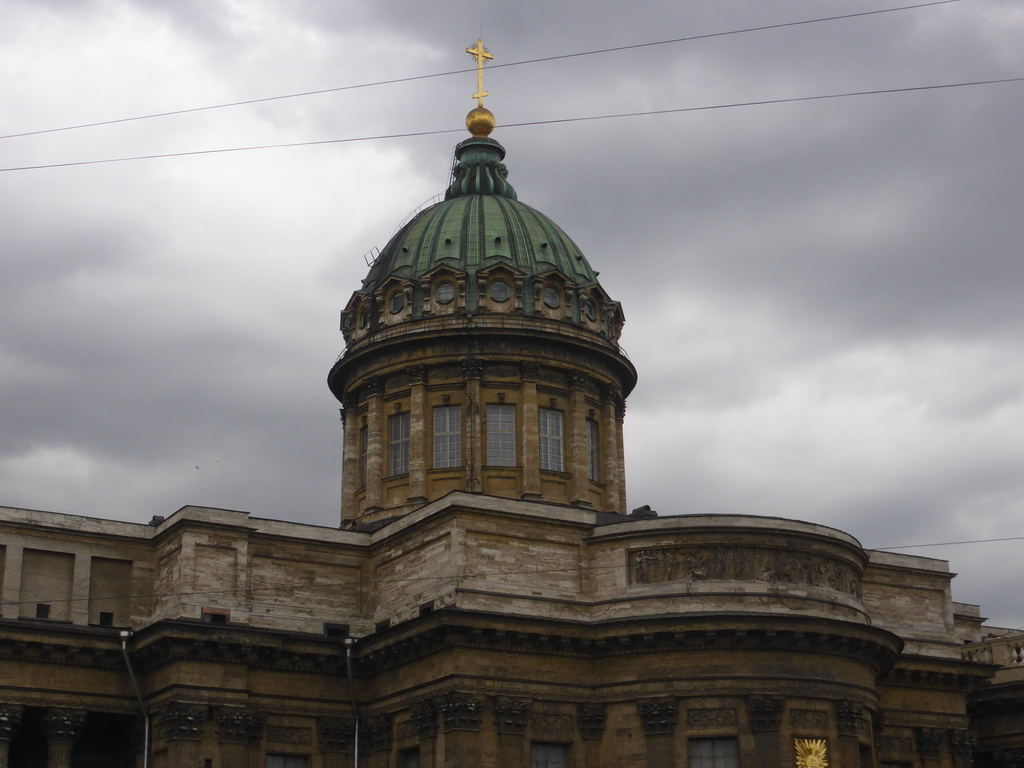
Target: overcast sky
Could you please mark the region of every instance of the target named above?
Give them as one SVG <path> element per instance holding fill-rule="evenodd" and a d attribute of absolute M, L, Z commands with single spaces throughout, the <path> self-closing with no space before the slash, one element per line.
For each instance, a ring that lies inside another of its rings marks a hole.
<path fill-rule="evenodd" d="M 649 504 L 661 513 L 749 513 L 802 519 L 842 528 L 872 548 L 1024 536 L 1024 82 L 516 127 L 510 124 L 1024 77 L 1024 7 L 1012 0 L 964 0 L 944 5 L 491 69 L 485 83 L 518 197 L 557 221 L 577 241 L 628 318 L 622 343 L 641 376 L 626 417 L 629 506 Z M 334 526 L 339 520 L 341 426 L 325 376 L 343 347 L 337 315 L 367 270 L 364 253 L 385 244 L 404 217 L 442 190 L 477 80 L 468 73 L 61 132 L 0 139 L 0 168 L 435 131 L 434 135 L 0 173 L 0 504 L 143 522 L 190 504 L 240 509 L 257 516 Z M 465 51 L 481 33 L 497 64 L 897 7 L 882 0 L 741 0 L 637 2 L 454 2 L 6 0 L 0 58 L 0 136 L 464 69 L 474 64 Z M 956 600 L 979 603 L 997 625 L 1024 626 L 1024 540 L 899 550 L 951 561 Z"/>

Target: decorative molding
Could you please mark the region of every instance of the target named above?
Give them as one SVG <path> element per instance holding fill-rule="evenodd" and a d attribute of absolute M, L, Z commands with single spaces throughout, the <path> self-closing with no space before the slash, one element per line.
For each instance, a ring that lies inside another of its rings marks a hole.
<path fill-rule="evenodd" d="M 781 696 L 770 696 L 754 695 L 747 698 L 747 707 L 751 731 L 779 731 L 781 724 L 781 719 L 785 704 L 785 699 Z"/>
<path fill-rule="evenodd" d="M 368 379 L 364 385 L 364 397 L 382 396 L 384 395 L 385 389 L 384 379 L 379 376 L 375 376 Z"/>
<path fill-rule="evenodd" d="M 407 369 L 408 376 L 410 384 L 425 384 L 428 379 L 428 373 L 425 365 L 415 365 L 417 366 L 412 366 Z"/>
<path fill-rule="evenodd" d="M 261 739 L 266 722 L 266 714 L 249 708 L 219 707 L 217 711 L 217 730 L 221 743 L 228 744 L 239 744 L 247 746 L 258 746 Z"/>
<path fill-rule="evenodd" d="M 916 740 L 919 752 L 923 758 L 932 759 L 937 759 L 941 757 L 942 752 L 947 740 L 947 734 L 945 730 L 941 728 L 929 727 L 920 727 L 916 729 Z"/>
<path fill-rule="evenodd" d="M 672 582 L 735 581 L 762 582 L 767 585 L 794 584 L 825 588 L 845 593 L 855 598 L 860 598 L 860 574 L 851 564 L 832 558 L 804 552 L 747 546 L 679 546 L 633 550 L 629 552 L 629 573 L 631 582 L 641 584 Z"/>
<path fill-rule="evenodd" d="M 602 703 L 583 703 L 578 705 L 577 712 L 577 726 L 583 740 L 591 740 L 598 741 L 602 739 L 607 717 L 607 706 Z"/>
<path fill-rule="evenodd" d="M 479 731 L 483 707 L 483 703 L 469 694 L 460 692 L 450 692 L 441 696 L 437 703 L 437 707 L 441 715 L 444 733 L 459 730 Z"/>
<path fill-rule="evenodd" d="M 274 725 L 266 726 L 267 741 L 276 744 L 299 745 L 312 745 L 312 729 L 305 727 L 297 727 Z"/>
<path fill-rule="evenodd" d="M 729 726 L 735 726 L 737 722 L 737 713 L 735 709 L 727 708 L 710 709 L 697 708 L 687 710 L 687 725 L 691 728 L 715 728 Z"/>
<path fill-rule="evenodd" d="M 884 735 L 876 736 L 876 747 L 879 753 L 885 755 L 912 755 L 914 752 L 914 747 L 912 739 L 904 736 Z"/>
<path fill-rule="evenodd" d="M 23 713 L 23 706 L 10 704 L 0 704 L 0 741 L 8 741 L 12 739 L 19 729 Z"/>
<path fill-rule="evenodd" d="M 437 706 L 433 699 L 423 699 L 411 705 L 411 720 L 419 739 L 423 740 L 435 737 L 438 729 Z"/>
<path fill-rule="evenodd" d="M 508 698 L 496 698 L 494 704 L 494 722 L 497 733 L 524 735 L 532 708 L 530 700 L 520 700 Z"/>
<path fill-rule="evenodd" d="M 570 738 L 574 723 L 572 715 L 558 712 L 532 712 L 530 716 L 530 728 L 538 735 L 555 738 Z"/>
<path fill-rule="evenodd" d="M 61 708 L 51 708 L 46 709 L 43 719 L 43 727 L 48 743 L 73 744 L 85 726 L 87 711 L 83 709 Z"/>
<path fill-rule="evenodd" d="M 159 720 L 167 741 L 199 741 L 203 734 L 203 726 L 208 718 L 208 708 L 204 705 L 192 704 L 180 702 L 170 702 L 160 711 Z"/>
<path fill-rule="evenodd" d="M 796 768 L 828 768 L 828 758 L 827 743 L 825 739 L 806 739 L 796 738 L 794 742 L 795 762 Z"/>
<path fill-rule="evenodd" d="M 393 715 L 385 714 L 373 718 L 367 721 L 365 729 L 369 751 L 374 752 L 390 751 L 393 740 Z"/>
<path fill-rule="evenodd" d="M 994 750 L 991 754 L 994 765 L 998 768 L 1024 768 L 1024 747 L 1013 747 Z"/>
<path fill-rule="evenodd" d="M 332 717 L 320 717 L 317 721 L 318 745 L 321 751 L 335 753 L 347 751 L 352 741 L 354 734 L 354 721 L 348 718 Z"/>
<path fill-rule="evenodd" d="M 665 735 L 670 735 L 675 732 L 677 717 L 677 706 L 675 698 L 637 700 L 637 710 L 645 732 L 646 736 Z"/>
<path fill-rule="evenodd" d="M 836 722 L 838 731 L 840 735 L 857 735 L 863 720 L 863 707 L 851 700 L 843 699 L 835 702 Z"/>
<path fill-rule="evenodd" d="M 828 713 L 820 710 L 800 709 L 794 709 L 789 712 L 790 723 L 793 728 L 798 730 L 815 731 L 823 731 L 827 729 L 828 725 Z"/>

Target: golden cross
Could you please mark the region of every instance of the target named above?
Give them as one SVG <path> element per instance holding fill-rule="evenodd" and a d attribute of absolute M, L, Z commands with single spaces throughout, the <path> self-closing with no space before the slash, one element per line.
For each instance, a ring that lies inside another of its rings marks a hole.
<path fill-rule="evenodd" d="M 466 52 L 470 54 L 476 59 L 477 65 L 477 73 L 478 85 L 477 92 L 472 97 L 478 99 L 478 107 L 482 107 L 484 97 L 490 94 L 483 90 L 483 68 L 485 59 L 494 59 L 493 55 L 488 52 L 479 38 L 473 47 L 467 48 Z"/>

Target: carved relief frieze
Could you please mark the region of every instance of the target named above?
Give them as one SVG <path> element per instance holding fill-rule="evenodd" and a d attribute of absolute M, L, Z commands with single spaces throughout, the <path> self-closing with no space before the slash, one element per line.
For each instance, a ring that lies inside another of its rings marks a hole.
<path fill-rule="evenodd" d="M 670 734 L 674 733 L 677 720 L 677 704 L 674 698 L 655 699 L 641 700 L 637 702 L 637 710 L 646 735 L 650 736 Z"/>
<path fill-rule="evenodd" d="M 876 736 L 876 746 L 880 754 L 885 755 L 911 755 L 914 751 L 913 740 L 905 736 L 887 735 L 882 735 Z"/>
<path fill-rule="evenodd" d="M 737 714 L 735 709 L 719 708 L 696 708 L 687 710 L 687 725 L 691 728 L 715 728 L 736 726 L 737 721 Z"/>
<path fill-rule="evenodd" d="M 267 726 L 266 731 L 268 742 L 279 744 L 296 745 L 310 745 L 312 742 L 312 733 L 311 728 L 282 726 Z"/>
<path fill-rule="evenodd" d="M 772 550 L 748 546 L 711 546 L 699 547 L 688 546 L 684 547 L 662 547 L 630 551 L 630 578 L 633 583 L 648 584 L 675 581 L 692 583 L 713 580 L 758 581 L 768 584 L 797 584 L 828 588 L 856 597 L 860 595 L 859 575 L 852 565 L 835 559 L 814 554 L 789 550 Z"/>
<path fill-rule="evenodd" d="M 577 713 L 577 726 L 583 740 L 602 740 L 607 716 L 607 708 L 605 704 L 597 703 L 583 703 L 578 706 Z"/>
<path fill-rule="evenodd" d="M 808 731 L 822 731 L 828 728 L 828 714 L 824 711 L 805 709 L 792 709 L 790 712 L 790 724 L 795 730 Z"/>
<path fill-rule="evenodd" d="M 532 712 L 530 716 L 530 726 L 534 734 L 540 736 L 548 738 L 570 738 L 574 725 L 572 715 L 558 712 Z"/>

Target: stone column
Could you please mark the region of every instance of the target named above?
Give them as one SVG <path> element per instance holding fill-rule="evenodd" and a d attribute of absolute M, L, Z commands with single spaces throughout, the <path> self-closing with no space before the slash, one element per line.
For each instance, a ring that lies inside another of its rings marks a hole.
<path fill-rule="evenodd" d="M 972 757 L 975 744 L 975 740 L 969 731 L 962 729 L 952 729 L 949 733 L 950 750 L 955 768 L 970 768 L 972 764 Z M 1024 765 L 1024 759 L 1021 764 Z"/>
<path fill-rule="evenodd" d="M 380 715 L 367 721 L 365 730 L 366 758 L 361 754 L 361 761 L 365 760 L 369 768 L 388 768 L 390 764 L 390 757 L 393 740 L 393 719 L 391 715 Z"/>
<path fill-rule="evenodd" d="M 342 520 L 354 519 L 357 515 L 355 500 L 355 491 L 362 485 L 360 481 L 360 458 L 359 435 L 362 419 L 356 417 L 355 412 L 359 402 L 353 398 L 346 400 L 344 407 L 341 411 L 341 418 L 343 426 L 342 495 Z"/>
<path fill-rule="evenodd" d="M 48 708 L 43 719 L 43 728 L 46 735 L 48 750 L 47 768 L 70 768 L 72 748 L 74 743 L 84 728 L 87 714 L 84 709 Z"/>
<path fill-rule="evenodd" d="M 202 705 L 177 702 L 171 702 L 162 709 L 159 715 L 159 723 L 168 744 L 167 766 L 200 766 L 199 746 L 203 736 L 203 726 L 208 717 L 208 708 Z"/>
<path fill-rule="evenodd" d="M 426 502 L 426 470 L 433 462 L 430 440 L 432 433 L 432 414 L 427 406 L 426 389 L 427 371 L 425 366 L 419 365 L 408 368 L 410 380 L 410 452 L 408 501 L 415 503 Z"/>
<path fill-rule="evenodd" d="M 383 507 L 383 479 L 386 469 L 385 465 L 386 421 L 383 405 L 384 383 L 380 377 L 374 377 L 365 386 L 367 397 L 367 423 L 366 482 L 366 493 L 363 512 L 376 511 Z"/>
<path fill-rule="evenodd" d="M 17 733 L 20 726 L 23 711 L 23 707 L 19 705 L 0 704 L 0 768 L 9 768 L 9 747 L 11 741 Z"/>
<path fill-rule="evenodd" d="M 323 768 L 350 768 L 353 751 L 354 720 L 349 718 L 331 717 L 320 717 L 317 722 L 318 746 L 323 758 Z"/>
<path fill-rule="evenodd" d="M 676 765 L 674 750 L 674 738 L 677 720 L 677 706 L 675 698 L 663 698 L 637 701 L 637 709 L 647 741 L 647 765 L 672 768 Z"/>
<path fill-rule="evenodd" d="M 597 703 L 586 703 L 578 705 L 577 713 L 577 725 L 583 744 L 583 766 L 595 766 L 600 765 L 601 745 L 607 717 L 607 709 L 605 704 Z"/>
<path fill-rule="evenodd" d="M 431 699 L 425 699 L 414 704 L 411 709 L 411 718 L 420 742 L 420 768 L 435 768 L 436 754 L 436 738 L 438 730 L 437 717 L 437 709 L 435 701 Z"/>
<path fill-rule="evenodd" d="M 590 464 L 589 459 L 587 425 L 588 407 L 585 395 L 587 377 L 579 371 L 571 371 L 568 380 L 570 389 L 567 422 L 569 444 L 568 449 L 569 470 L 572 475 L 571 484 L 571 500 L 573 504 L 590 507 L 591 503 L 589 487 Z"/>
<path fill-rule="evenodd" d="M 257 757 L 262 738 L 266 717 L 263 713 L 243 707 L 222 707 L 217 711 L 218 733 L 220 738 L 222 762 L 227 766 L 238 766 L 238 768 L 259 768 Z"/>
<path fill-rule="evenodd" d="M 863 708 L 853 700 L 844 700 L 835 701 L 835 720 L 839 737 L 838 751 L 840 758 L 834 768 L 860 768 L 860 750 L 858 738 L 858 730 L 863 718 Z"/>
<path fill-rule="evenodd" d="M 444 739 L 444 750 L 443 766 L 472 768 L 480 764 L 479 733 L 483 707 L 482 702 L 465 693 L 452 692 L 442 696 L 437 704 L 441 716 Z"/>
<path fill-rule="evenodd" d="M 766 696 L 754 695 L 747 698 L 747 705 L 749 726 L 754 736 L 755 753 L 757 756 L 760 768 L 777 768 L 781 765 L 780 756 L 780 730 L 782 714 L 785 706 L 785 699 L 780 696 Z"/>
<path fill-rule="evenodd" d="M 621 478 L 619 431 L 619 423 L 617 415 L 617 403 L 619 399 L 617 391 L 612 385 L 604 385 L 601 389 L 602 404 L 601 419 L 599 424 L 602 462 L 602 481 L 605 487 L 604 507 L 603 511 L 625 513 L 624 488 Z"/>
<path fill-rule="evenodd" d="M 463 365 L 466 396 L 466 422 L 465 435 L 466 439 L 465 454 L 463 458 L 467 473 L 465 489 L 470 492 L 479 492 L 481 488 L 481 475 L 485 457 L 486 446 L 483 435 L 483 425 L 485 404 L 480 403 L 480 380 L 482 376 L 482 365 L 479 360 L 466 359 Z"/>
<path fill-rule="evenodd" d="M 503 766 L 514 766 L 525 765 L 528 761 L 525 737 L 527 724 L 531 710 L 531 703 L 526 700 L 520 700 L 502 697 L 494 701 L 494 723 L 498 738 L 499 764 Z"/>
<path fill-rule="evenodd" d="M 539 367 L 536 363 L 521 363 L 522 382 L 521 423 L 517 425 L 522 444 L 521 449 L 522 455 L 519 462 L 522 467 L 522 479 L 521 496 L 525 499 L 541 499 L 539 432 L 539 420 L 537 382 Z"/>

